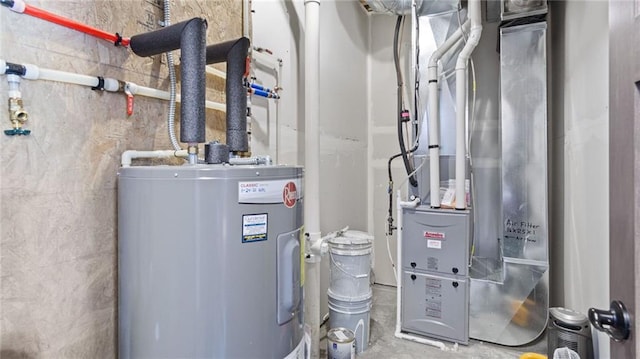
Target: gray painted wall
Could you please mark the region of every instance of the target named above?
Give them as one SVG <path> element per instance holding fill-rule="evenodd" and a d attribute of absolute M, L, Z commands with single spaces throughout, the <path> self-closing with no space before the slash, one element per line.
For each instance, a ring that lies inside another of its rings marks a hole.
<path fill-rule="evenodd" d="M 551 233 L 551 305 L 567 307 L 585 313 L 589 307 L 609 308 L 609 192 L 608 87 L 609 83 L 608 36 L 608 1 L 568 1 L 563 2 L 552 2 L 552 90 L 553 166 L 551 211 L 554 224 Z M 609 341 L 607 335 L 598 335 L 601 358 L 609 358 Z"/>
<path fill-rule="evenodd" d="M 368 103 L 367 90 L 368 18 L 357 1 L 322 1 L 320 8 L 320 151 L 320 190 L 321 230 L 323 235 L 348 226 L 352 229 L 366 231 L 368 211 L 367 186 L 367 110 Z M 274 157 L 277 155 L 280 163 L 304 165 L 304 6 L 302 2 L 261 0 L 253 2 L 253 30 L 254 46 L 272 49 L 274 56 L 283 58 L 282 83 L 283 91 L 279 106 L 280 116 L 277 125 L 275 119 L 275 104 L 255 99 L 253 128 L 258 130 L 253 137 L 253 149 L 257 154 L 265 151 Z M 321 291 L 323 295 L 321 311 L 328 314 L 326 294 L 328 286 L 329 256 L 323 258 Z M 267 70 L 259 69 L 255 72 L 264 83 L 272 85 L 276 79 Z M 278 131 L 280 138 L 278 149 L 274 145 L 274 137 Z"/>

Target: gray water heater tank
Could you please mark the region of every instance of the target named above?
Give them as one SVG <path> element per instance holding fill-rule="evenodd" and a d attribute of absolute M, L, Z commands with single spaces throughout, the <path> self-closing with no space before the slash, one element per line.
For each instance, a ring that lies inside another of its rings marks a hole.
<path fill-rule="evenodd" d="M 300 358 L 304 356 L 303 304 L 302 241 L 303 237 L 302 168 L 287 166 L 254 166 L 197 165 L 193 166 L 145 166 L 121 168 L 118 174 L 118 257 L 119 297 L 118 319 L 119 358 Z"/>

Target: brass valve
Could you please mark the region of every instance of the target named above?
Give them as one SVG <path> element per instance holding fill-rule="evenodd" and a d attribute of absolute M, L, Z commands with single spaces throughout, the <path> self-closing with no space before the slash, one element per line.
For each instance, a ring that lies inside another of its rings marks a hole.
<path fill-rule="evenodd" d="M 23 107 L 23 103 L 21 98 L 9 98 L 8 104 L 9 109 L 10 119 L 13 128 L 10 130 L 6 130 L 4 131 L 6 135 L 14 136 L 15 135 L 29 135 L 31 131 L 22 128 L 22 127 L 28 119 L 28 114 Z"/>

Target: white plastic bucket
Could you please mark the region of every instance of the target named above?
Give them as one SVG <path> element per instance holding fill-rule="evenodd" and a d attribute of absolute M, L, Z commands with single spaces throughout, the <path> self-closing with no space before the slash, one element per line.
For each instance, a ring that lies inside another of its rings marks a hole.
<path fill-rule="evenodd" d="M 329 328 L 345 328 L 350 330 L 354 333 L 356 345 L 356 354 L 360 353 L 367 349 L 370 335 L 370 311 L 372 303 L 372 297 L 370 296 L 364 300 L 358 301 L 343 301 L 334 297 L 330 293 L 328 297 L 329 319 Z"/>
<path fill-rule="evenodd" d="M 328 290 L 328 294 L 336 299 L 344 301 L 362 301 L 371 297 L 370 278 L 372 245 L 373 237 L 364 232 L 347 230 L 338 232 L 328 238 L 330 265 L 330 281 Z"/>

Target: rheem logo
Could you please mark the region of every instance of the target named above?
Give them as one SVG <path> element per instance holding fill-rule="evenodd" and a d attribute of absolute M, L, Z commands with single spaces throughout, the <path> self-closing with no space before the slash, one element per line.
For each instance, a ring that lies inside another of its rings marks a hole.
<path fill-rule="evenodd" d="M 283 201 L 284 205 L 288 208 L 292 208 L 295 206 L 297 198 L 297 191 L 296 186 L 294 182 L 289 182 L 284 186 L 283 193 Z"/>

